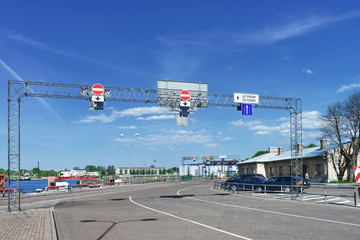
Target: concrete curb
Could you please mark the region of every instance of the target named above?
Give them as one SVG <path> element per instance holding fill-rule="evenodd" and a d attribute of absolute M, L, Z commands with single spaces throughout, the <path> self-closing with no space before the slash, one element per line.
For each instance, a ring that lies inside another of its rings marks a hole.
<path fill-rule="evenodd" d="M 51 230 L 52 240 L 58 240 L 57 232 L 56 228 L 56 224 L 55 219 L 53 206 L 50 210 L 51 214 Z"/>

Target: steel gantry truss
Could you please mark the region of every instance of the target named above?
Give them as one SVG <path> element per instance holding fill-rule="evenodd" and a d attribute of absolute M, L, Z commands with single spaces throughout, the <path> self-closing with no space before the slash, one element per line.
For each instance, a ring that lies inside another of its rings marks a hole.
<path fill-rule="evenodd" d="M 91 86 L 83 85 L 55 83 L 20 81 L 12 80 L 8 82 L 8 172 L 7 176 L 8 180 L 8 189 L 12 188 L 11 173 L 17 172 L 18 178 L 18 191 L 9 191 L 8 198 L 8 211 L 11 211 L 11 205 L 21 211 L 20 184 L 21 175 L 20 170 L 20 101 L 24 97 L 61 98 L 91 100 Z M 302 168 L 303 164 L 302 159 L 302 153 L 298 148 L 299 144 L 302 144 L 302 113 L 301 98 L 296 98 L 274 97 L 260 96 L 259 104 L 253 105 L 254 108 L 279 109 L 288 110 L 290 113 L 290 136 L 291 158 L 291 172 L 293 176 L 302 176 Z M 135 102 L 144 103 L 158 103 L 158 90 L 150 89 L 119 88 L 117 87 L 105 87 L 105 101 Z M 215 94 L 207 93 L 207 102 L 208 106 L 232 107 L 237 107 L 238 104 L 233 102 L 233 94 Z M 16 193 L 18 194 L 17 200 Z"/>

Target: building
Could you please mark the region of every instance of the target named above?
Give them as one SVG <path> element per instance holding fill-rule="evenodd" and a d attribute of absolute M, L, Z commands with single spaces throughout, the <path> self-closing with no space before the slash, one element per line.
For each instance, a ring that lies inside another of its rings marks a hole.
<path fill-rule="evenodd" d="M 130 170 L 131 175 L 160 175 L 165 174 L 165 168 L 159 167 L 152 168 L 142 167 L 131 167 Z M 115 174 L 121 177 L 125 177 L 128 176 L 128 172 L 129 168 L 127 167 L 120 167 L 115 169 Z"/>
<path fill-rule="evenodd" d="M 327 140 L 320 140 L 320 147 L 305 148 L 301 145 L 298 146 L 299 152 L 302 152 L 303 156 L 303 173 L 308 172 L 310 180 L 313 182 L 327 182 L 337 180 L 336 172 L 334 167 L 333 158 L 335 162 L 340 158 L 339 147 L 335 144 L 327 145 Z M 286 176 L 291 175 L 291 151 L 283 151 L 283 148 L 279 147 L 269 147 L 269 153 L 241 162 L 238 166 L 239 170 L 239 174 L 254 173 L 259 173 L 269 178 L 276 176 Z M 346 172 L 343 178 L 346 178 L 348 173 Z"/>

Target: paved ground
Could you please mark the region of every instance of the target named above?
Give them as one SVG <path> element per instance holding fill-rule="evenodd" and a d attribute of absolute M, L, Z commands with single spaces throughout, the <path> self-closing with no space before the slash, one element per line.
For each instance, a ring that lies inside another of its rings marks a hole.
<path fill-rule="evenodd" d="M 29 209 L 31 210 L 9 212 L 1 211 L 0 214 L 0 239 L 18 240 L 22 239 L 27 240 L 31 239 L 42 240 L 47 240 L 52 239 L 51 224 L 51 214 L 50 209 Z"/>
<path fill-rule="evenodd" d="M 56 233 L 59 239 L 144 239 L 148 240 L 177 239 L 265 239 L 359 239 L 360 233 L 360 221 L 358 217 L 360 208 L 302 203 L 276 199 L 265 199 L 242 194 L 234 194 L 230 192 L 211 190 L 212 182 L 200 183 L 191 183 L 150 185 L 139 185 L 130 192 L 126 187 L 103 192 L 86 192 L 82 195 L 77 193 L 68 198 L 58 199 L 54 197 L 43 201 L 41 196 L 35 198 L 29 203 L 23 203 L 21 212 L 7 212 L 7 206 L 0 206 L 0 239 L 55 239 Z M 51 208 L 55 204 L 55 215 L 57 231 L 53 228 Z"/>
<path fill-rule="evenodd" d="M 55 206 L 55 216 L 59 239 L 144 239 L 149 240 L 174 239 L 205 239 L 209 240 L 230 239 L 348 239 L 359 239 L 360 229 L 359 208 L 319 204 L 311 204 L 291 201 L 267 199 L 211 190 L 211 183 L 185 183 L 174 185 L 168 185 L 154 189 L 145 189 L 137 191 L 112 193 L 105 196 L 96 196 L 78 201 L 63 201 Z"/>

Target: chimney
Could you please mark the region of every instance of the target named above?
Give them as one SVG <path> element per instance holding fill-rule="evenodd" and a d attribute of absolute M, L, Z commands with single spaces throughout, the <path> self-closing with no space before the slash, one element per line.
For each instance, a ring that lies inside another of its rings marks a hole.
<path fill-rule="evenodd" d="M 268 149 L 270 154 L 271 153 L 275 153 L 279 154 L 279 155 L 283 153 L 283 148 L 281 147 L 270 147 Z"/>
<path fill-rule="evenodd" d="M 303 152 L 303 144 L 297 144 L 297 150 L 299 153 Z"/>
<path fill-rule="evenodd" d="M 327 140 L 326 139 L 322 139 L 321 141 L 320 139 L 320 149 L 322 150 L 326 148 L 327 148 Z"/>

